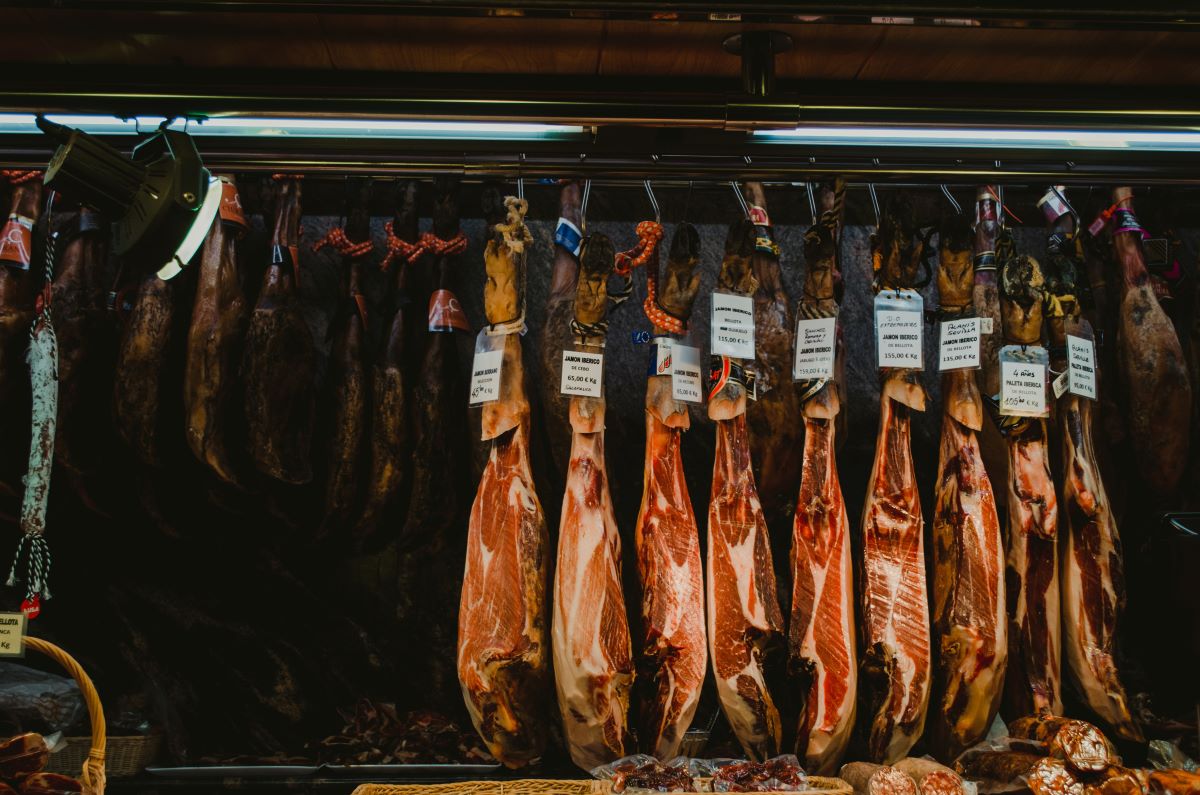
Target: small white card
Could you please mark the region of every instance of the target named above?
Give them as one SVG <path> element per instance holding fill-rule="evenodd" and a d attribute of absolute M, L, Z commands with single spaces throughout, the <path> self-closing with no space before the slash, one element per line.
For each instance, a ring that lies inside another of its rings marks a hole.
<path fill-rule="evenodd" d="M 24 613 L 0 613 L 0 657 L 24 657 L 23 639 L 26 619 Z"/>
<path fill-rule="evenodd" d="M 560 391 L 563 395 L 578 396 L 598 398 L 602 396 L 603 354 L 564 350 L 562 360 L 562 369 Z"/>
<path fill-rule="evenodd" d="M 1046 382 L 1047 366 L 1035 362 L 1011 361 L 1001 360 L 1001 383 L 999 409 L 1000 415 L 1015 416 L 1042 416 L 1047 413 L 1046 398 Z"/>
<path fill-rule="evenodd" d="M 701 403 L 703 399 L 703 392 L 700 349 L 696 347 L 677 345 L 672 345 L 671 366 L 672 388 L 673 398 L 678 401 L 692 403 Z"/>
<path fill-rule="evenodd" d="M 962 369 L 981 367 L 980 345 L 981 331 L 980 318 L 965 318 L 941 322 L 940 328 L 939 351 L 939 370 L 944 371 Z"/>
<path fill-rule="evenodd" d="M 833 378 L 834 372 L 836 341 L 836 318 L 802 319 L 798 320 L 795 341 L 795 354 L 793 370 L 793 379 L 799 381 Z"/>
<path fill-rule="evenodd" d="M 1066 392 L 1068 388 L 1068 372 L 1063 372 L 1055 378 L 1052 384 L 1054 395 L 1056 399 L 1061 398 Z"/>
<path fill-rule="evenodd" d="M 1093 400 L 1098 400 L 1098 384 L 1096 375 L 1094 343 L 1086 338 L 1067 335 L 1068 361 L 1068 388 L 1071 393 Z"/>
<path fill-rule="evenodd" d="M 501 372 L 503 361 L 503 350 L 476 352 L 473 360 L 469 403 L 473 406 L 496 401 L 500 398 Z"/>
<path fill-rule="evenodd" d="M 715 292 L 712 295 L 711 344 L 711 354 L 732 357 L 745 360 L 753 360 L 755 356 L 755 327 L 753 305 L 753 299 L 749 296 Z"/>
<path fill-rule="evenodd" d="M 991 316 L 980 318 L 981 324 L 981 333 L 987 335 L 994 333 L 994 322 Z"/>
<path fill-rule="evenodd" d="M 880 368 L 899 367 L 913 369 L 921 369 L 923 365 L 922 350 L 923 314 L 918 311 L 876 310 L 876 323 L 878 362 Z"/>
<path fill-rule="evenodd" d="M 672 355 L 674 345 L 673 340 L 668 337 L 655 337 L 653 346 L 654 354 L 653 369 L 650 375 L 671 375 Z"/>

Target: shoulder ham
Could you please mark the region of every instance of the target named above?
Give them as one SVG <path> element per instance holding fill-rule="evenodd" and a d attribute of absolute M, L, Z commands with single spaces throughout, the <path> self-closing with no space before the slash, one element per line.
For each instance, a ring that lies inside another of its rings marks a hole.
<path fill-rule="evenodd" d="M 1120 187 L 1113 192 L 1112 240 L 1122 278 L 1121 298 L 1118 312 L 1117 351 L 1120 370 L 1128 402 L 1130 433 L 1141 479 L 1159 497 L 1170 496 L 1178 484 L 1188 457 L 1189 425 L 1191 418 L 1191 387 L 1182 350 L 1175 327 L 1160 305 L 1145 266 L 1142 248 L 1142 229 L 1133 213 L 1132 189 Z"/>
<path fill-rule="evenodd" d="M 223 176 L 220 183 L 223 194 L 220 219 L 210 228 L 200 255 L 198 283 L 188 336 L 183 394 L 188 444 L 193 454 L 223 481 L 238 486 L 241 480 L 236 454 L 231 448 L 231 416 L 234 412 L 238 391 L 237 368 L 245 333 L 249 310 L 239 270 L 237 241 L 246 227 L 233 177 Z"/>
<path fill-rule="evenodd" d="M 859 722 L 864 724 L 868 759 L 877 762 L 890 763 L 904 757 L 923 732 L 930 693 L 931 664 L 929 616 L 927 607 L 923 517 L 911 448 L 911 412 L 925 410 L 925 394 L 913 370 L 888 370 L 883 373 L 880 420 L 874 460 L 863 508 L 863 540 L 861 590 L 862 608 L 861 636 L 864 650 L 859 674 Z M 910 208 L 900 199 L 889 203 L 873 254 L 876 283 L 882 289 L 912 286 L 922 251 L 914 242 Z"/>
<path fill-rule="evenodd" d="M 784 642 L 782 614 L 779 607 L 767 525 L 755 485 L 746 416 L 747 384 L 732 373 L 733 362 L 726 357 L 714 357 L 722 364 L 709 396 L 708 416 L 716 422 L 716 443 L 712 487 L 708 517 L 707 573 L 708 636 L 713 670 L 723 711 L 747 756 L 760 761 L 777 755 L 782 740 L 780 714 L 768 687 L 768 666 Z M 756 279 L 751 268 L 755 229 L 747 222 L 732 225 L 718 284 L 723 289 L 743 294 L 753 294 Z"/>
<path fill-rule="evenodd" d="M 798 687 L 800 702 L 795 750 L 811 773 L 826 776 L 837 769 L 850 738 L 854 722 L 857 679 L 852 568 L 848 516 L 837 469 L 835 436 L 839 423 L 841 393 L 836 379 L 803 387 L 806 393 L 816 391 L 802 404 L 805 431 L 800 488 L 796 504 L 791 551 L 792 593 L 788 637 L 788 674 Z M 838 235 L 844 203 L 844 184 L 840 178 L 821 189 L 822 215 L 806 236 L 806 259 L 808 266 L 800 312 L 805 317 L 837 316 L 835 293 Z"/>
<path fill-rule="evenodd" d="M 301 484 L 312 480 L 311 449 L 315 404 L 316 352 L 312 333 L 301 311 L 297 280 L 299 271 L 298 252 L 301 209 L 300 204 L 300 180 L 293 178 L 279 179 L 269 263 L 264 274 L 257 302 L 249 321 L 242 369 L 249 452 L 256 468 L 265 475 L 288 484 Z"/>
<path fill-rule="evenodd" d="M 637 668 L 640 685 L 639 741 L 643 750 L 663 760 L 674 758 L 697 709 L 707 661 L 704 590 L 698 527 L 685 479 L 681 452 L 682 434 L 691 424 L 687 405 L 673 400 L 671 376 L 649 376 L 646 389 L 646 442 L 643 493 L 635 530 L 635 539 L 641 592 L 642 644 Z M 699 236 L 695 228 L 686 223 L 678 225 L 670 249 L 660 302 L 673 316 L 688 319 L 698 288 Z M 665 335 L 668 331 L 656 327 L 655 334 Z M 653 259 L 648 266 L 657 269 L 659 263 Z"/>
<path fill-rule="evenodd" d="M 627 712 L 634 674 L 630 639 L 621 580 L 621 545 L 608 484 L 604 450 L 605 399 L 579 396 L 570 398 L 572 444 L 560 524 L 554 587 L 552 636 L 558 703 L 571 758 L 585 771 L 623 756 L 628 742 Z M 606 282 L 613 269 L 614 248 L 603 235 L 592 235 L 584 248 L 573 315 L 582 327 L 593 327 L 604 319 L 607 301 Z M 603 333 L 578 338 L 574 350 L 602 352 Z"/>
<path fill-rule="evenodd" d="M 549 652 L 546 634 L 546 592 L 549 550 L 545 518 L 534 488 L 529 456 L 530 408 L 525 394 L 519 335 L 505 333 L 500 399 L 483 407 L 483 438 L 490 443 L 490 451 L 470 515 L 463 587 L 459 609 L 457 666 L 461 688 L 472 721 L 494 757 L 512 769 L 539 761 L 545 748 L 549 681 Z M 522 221 L 527 205 L 510 197 L 508 232 L 494 226 L 485 251 L 485 310 L 490 324 L 510 324 L 520 313 L 529 234 Z"/>
<path fill-rule="evenodd" d="M 933 591 L 931 610 L 935 652 L 934 705 L 930 719 L 930 739 L 934 755 L 948 762 L 984 737 L 995 716 L 1002 692 L 1007 655 L 1007 619 L 1005 614 L 1004 549 L 993 490 L 982 457 L 978 435 L 985 421 L 981 396 L 972 370 L 948 370 L 942 377 L 943 416 L 932 535 Z M 942 230 L 938 279 L 942 320 L 974 316 L 972 302 L 973 272 L 969 229 L 961 223 Z"/>

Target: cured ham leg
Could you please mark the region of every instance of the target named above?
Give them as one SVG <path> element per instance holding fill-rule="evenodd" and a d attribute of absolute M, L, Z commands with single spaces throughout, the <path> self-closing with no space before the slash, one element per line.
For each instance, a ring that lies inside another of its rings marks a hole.
<path fill-rule="evenodd" d="M 558 703 L 571 758 L 585 771 L 625 755 L 629 698 L 634 676 L 631 645 L 621 581 L 621 544 L 609 490 L 604 454 L 604 398 L 571 397 L 572 446 L 559 533 L 557 565 L 555 571 L 552 636 Z M 607 300 L 606 281 L 613 268 L 614 253 L 611 242 L 602 235 L 592 235 L 582 253 L 582 270 L 575 302 L 575 318 L 584 328 L 604 319 Z M 577 339 L 576 351 L 601 351 L 603 335 Z"/>
<path fill-rule="evenodd" d="M 874 460 L 863 509 L 862 610 L 861 636 L 864 650 L 859 676 L 860 720 L 864 725 L 869 760 L 887 765 L 905 756 L 924 730 L 930 691 L 931 665 L 929 616 L 927 611 L 923 519 L 911 449 L 911 412 L 925 410 L 925 395 L 914 370 L 884 370 L 879 429 Z M 901 197 L 889 204 L 881 227 L 874 256 L 875 282 L 882 289 L 914 285 L 922 249 L 913 243 L 911 212 Z"/>
<path fill-rule="evenodd" d="M 1093 439 L 1095 402 L 1067 391 L 1057 402 L 1063 454 L 1062 504 L 1067 534 L 1062 548 L 1061 579 L 1063 646 L 1070 672 L 1088 707 L 1125 739 L 1141 743 L 1144 739 L 1130 712 L 1128 700 L 1117 671 L 1114 654 L 1118 618 L 1124 606 L 1122 549 L 1112 506 L 1103 482 Z M 1092 340 L 1092 326 L 1082 319 L 1076 296 L 1076 279 L 1081 267 L 1074 242 L 1074 217 L 1066 213 L 1052 222 L 1048 263 L 1048 284 L 1056 298 L 1046 324 L 1055 355 L 1055 371 L 1063 371 L 1068 365 L 1066 350 L 1068 335 Z"/>
<path fill-rule="evenodd" d="M 235 409 L 237 368 L 246 329 L 249 307 L 244 294 L 237 260 L 237 240 L 247 228 L 233 177 L 222 177 L 223 192 L 221 218 L 209 231 L 201 254 L 197 288 L 188 339 L 184 384 L 187 442 L 193 454 L 223 481 L 238 486 L 239 480 L 234 457 L 229 447 L 230 415 Z"/>
<path fill-rule="evenodd" d="M 40 282 L 31 270 L 33 227 L 40 215 L 43 190 L 40 172 L 29 172 L 9 179 L 13 182 L 9 219 L 0 242 L 0 488 L 13 495 L 20 495 L 28 461 L 31 411 L 30 380 L 26 357 L 30 339 L 30 329 L 35 316 L 35 298 Z"/>
<path fill-rule="evenodd" d="M 805 392 L 817 391 L 801 406 L 805 424 L 802 473 L 794 520 L 791 553 L 792 595 L 788 637 L 788 675 L 797 684 L 803 701 L 798 718 L 795 751 L 811 774 L 830 775 L 837 769 L 853 729 L 857 680 L 851 554 L 848 517 L 837 470 L 835 437 L 840 413 L 840 392 L 837 380 L 803 386 Z M 838 237 L 845 187 L 840 179 L 821 190 L 822 217 L 806 236 L 806 260 L 809 264 L 800 311 L 806 318 L 836 315 L 835 285 Z"/>
<path fill-rule="evenodd" d="M 767 525 L 755 485 L 746 417 L 747 385 L 728 358 L 720 357 L 719 377 L 712 386 L 708 409 L 710 418 L 716 421 L 716 444 L 713 479 L 708 519 L 707 578 L 708 632 L 712 664 L 723 712 L 747 755 L 760 761 L 776 755 L 780 749 L 782 724 L 766 679 L 771 656 L 783 646 L 783 621 L 778 601 Z M 732 225 L 718 284 L 724 289 L 745 294 L 753 293 L 755 281 L 750 265 L 755 229 L 747 222 Z"/>
<path fill-rule="evenodd" d="M 242 370 L 245 392 L 244 397 L 250 455 L 256 468 L 265 475 L 288 484 L 301 484 L 312 480 L 311 448 L 315 406 L 314 390 L 316 366 L 316 352 L 312 333 L 301 312 L 298 290 L 298 252 L 300 221 L 300 179 L 283 177 L 278 183 L 270 261 L 264 275 L 258 299 L 249 321 Z"/>
<path fill-rule="evenodd" d="M 635 538 L 642 602 L 643 637 L 638 666 L 640 697 L 639 739 L 643 750 L 663 760 L 674 757 L 695 713 L 705 675 L 707 656 L 703 582 L 698 527 L 685 479 L 681 451 L 681 437 L 691 422 L 686 404 L 674 401 L 670 375 L 649 377 L 646 392 L 646 453 L 643 494 L 636 527 Z M 698 288 L 699 236 L 694 226 L 680 223 L 672 240 L 660 302 L 674 316 L 688 319 Z M 656 334 L 667 334 L 665 329 L 655 328 Z M 657 269 L 657 260 L 648 265 Z"/>
<path fill-rule="evenodd" d="M 470 718 L 494 757 L 512 769 L 538 761 L 544 749 L 548 687 L 548 651 L 546 633 L 546 586 L 549 550 L 545 518 L 535 492 L 529 458 L 530 408 L 524 389 L 519 335 L 515 332 L 504 335 L 500 399 L 483 407 L 483 438 L 490 441 L 490 451 L 470 514 L 463 587 L 459 609 L 457 669 Z M 521 316 L 523 270 L 531 237 L 523 222 L 526 203 L 510 197 L 508 224 L 494 226 L 485 253 L 485 310 L 490 324 L 506 324 Z"/>
<path fill-rule="evenodd" d="M 974 372 L 982 398 L 992 407 L 998 395 L 1000 382 L 998 352 L 1003 343 L 999 285 L 997 275 L 996 242 L 999 231 L 1002 212 L 997 196 L 998 190 L 990 185 L 977 189 L 975 208 L 975 231 L 974 254 L 972 259 L 974 275 L 973 300 L 975 314 L 993 329 L 993 333 L 981 334 L 981 368 Z M 1008 447 L 998 427 L 998 417 L 995 411 L 989 411 L 989 421 L 985 422 L 979 434 L 979 441 L 985 465 L 992 483 L 998 484 L 1008 482 Z"/>
<path fill-rule="evenodd" d="M 1124 187 L 1113 190 L 1115 212 L 1111 220 L 1113 245 L 1122 276 L 1122 293 L 1119 310 L 1117 348 L 1119 365 L 1129 403 L 1130 429 L 1139 471 L 1146 485 L 1159 497 L 1170 495 L 1177 486 L 1188 456 L 1191 391 L 1186 364 L 1174 325 L 1160 306 L 1145 266 L 1142 250 L 1142 229 L 1133 213 L 1132 190 Z"/>
<path fill-rule="evenodd" d="M 1007 439 L 1009 453 L 1008 508 L 1008 545 L 1006 567 L 1010 651 L 1005 697 L 1006 710 L 1009 717 L 1046 712 L 1061 715 L 1060 626 L 1058 567 L 1058 516 L 1056 492 L 1050 471 L 1046 420 L 1034 418 L 1008 418 Z M 1008 242 L 1000 256 L 1004 335 L 1011 344 L 1041 345 L 1045 281 L 1039 263 L 1029 256 L 1016 256 Z"/>
<path fill-rule="evenodd" d="M 948 763 L 984 737 L 993 720 L 1002 694 L 1007 657 L 1007 625 L 1004 584 L 1004 547 L 991 483 L 985 469 L 977 435 L 984 423 L 982 400 L 972 370 L 946 371 L 941 382 L 944 407 L 932 537 L 933 583 L 932 619 L 936 662 L 930 738 L 935 756 Z M 963 223 L 942 231 L 939 279 L 941 318 L 973 317 L 970 230 Z"/>

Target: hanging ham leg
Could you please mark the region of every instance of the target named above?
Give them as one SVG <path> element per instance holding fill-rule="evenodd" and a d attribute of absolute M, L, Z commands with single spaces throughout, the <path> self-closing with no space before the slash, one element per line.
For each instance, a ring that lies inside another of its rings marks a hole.
<path fill-rule="evenodd" d="M 835 380 L 803 385 L 804 393 L 816 392 L 802 404 L 805 427 L 801 483 L 796 506 L 791 551 L 793 585 L 788 636 L 788 675 L 796 684 L 803 703 L 799 712 L 795 750 L 811 774 L 831 775 L 839 764 L 853 729 L 857 681 L 851 555 L 847 511 L 837 471 L 835 438 L 840 410 L 840 387 Z M 806 260 L 809 264 L 800 311 L 804 317 L 837 316 L 835 296 L 838 236 L 844 199 L 844 184 L 840 178 L 821 189 L 821 219 L 806 235 Z"/>
<path fill-rule="evenodd" d="M 1118 323 L 1117 348 L 1120 369 L 1128 399 L 1130 429 L 1139 471 L 1145 484 L 1159 497 L 1169 496 L 1177 486 L 1188 456 L 1191 391 L 1186 364 L 1175 328 L 1159 303 L 1144 264 L 1141 240 L 1142 230 L 1132 210 L 1132 190 L 1122 187 L 1114 190 L 1113 245 L 1123 279 Z"/>
<path fill-rule="evenodd" d="M 490 452 L 470 515 L 463 587 L 460 604 L 457 667 L 462 690 L 470 718 L 494 757 L 513 769 L 540 760 L 545 744 L 548 671 L 545 594 L 549 552 L 545 518 L 535 492 L 529 458 L 530 408 L 525 394 L 519 335 L 513 332 L 504 336 L 500 399 L 483 407 L 483 438 L 490 441 Z M 531 237 L 523 222 L 526 203 L 510 198 L 508 230 L 495 226 L 485 252 L 485 310 L 490 324 L 504 324 L 522 315 L 524 270 Z"/>
<path fill-rule="evenodd" d="M 716 449 L 708 520 L 707 581 L 708 633 L 712 663 L 723 712 L 747 755 L 758 761 L 777 755 L 782 739 L 780 714 L 768 689 L 767 672 L 772 657 L 783 645 L 783 621 L 777 598 L 775 578 L 767 526 L 755 485 L 746 417 L 747 385 L 731 368 L 738 364 L 719 356 L 721 374 L 712 388 L 708 408 L 710 418 L 716 421 Z M 732 225 L 718 282 L 722 289 L 752 295 L 756 281 L 751 269 L 755 230 L 748 221 Z"/>
<path fill-rule="evenodd" d="M 860 722 L 864 724 L 868 757 L 875 762 L 888 764 L 904 757 L 923 732 L 930 691 L 930 632 L 927 605 L 922 513 L 911 449 L 911 412 L 925 410 L 925 394 L 913 370 L 886 370 L 882 378 L 880 423 L 874 461 L 863 509 L 862 610 L 861 636 L 864 651 L 859 672 Z M 915 282 L 923 248 L 914 242 L 910 207 L 900 195 L 888 204 L 873 254 L 876 285 L 881 289 L 911 286 Z"/>
<path fill-rule="evenodd" d="M 230 415 L 234 412 L 238 388 L 236 377 L 248 316 L 249 307 L 244 294 L 237 260 L 237 241 L 247 227 L 233 178 L 226 176 L 221 181 L 223 194 L 220 220 L 209 230 L 200 259 L 197 289 L 188 337 L 184 384 L 184 397 L 187 441 L 193 454 L 224 482 L 239 485 L 238 469 L 230 447 Z"/>
<path fill-rule="evenodd" d="M 1002 212 L 997 196 L 998 190 L 990 185 L 978 188 L 975 206 L 975 234 L 973 262 L 974 270 L 973 300 L 975 315 L 992 328 L 992 333 L 981 334 L 981 368 L 974 373 L 983 400 L 994 407 L 999 390 L 999 366 L 998 351 L 1003 344 L 1002 323 L 1000 312 L 1000 298 L 995 250 Z M 979 433 L 979 442 L 986 469 L 992 483 L 1005 483 L 1008 478 L 1008 447 L 998 427 L 996 411 L 992 410 Z"/>
<path fill-rule="evenodd" d="M 569 751 L 574 762 L 586 771 L 624 755 L 628 735 L 627 716 L 633 673 L 631 645 L 621 581 L 621 544 L 610 495 L 604 453 L 604 398 L 571 397 L 572 446 L 560 526 L 554 593 L 552 636 L 558 701 Z M 613 269 L 614 255 L 612 243 L 602 235 L 592 235 L 583 251 L 573 316 L 584 327 L 592 327 L 605 317 L 607 300 L 606 282 Z M 602 352 L 603 332 L 577 340 L 575 351 Z"/>
<path fill-rule="evenodd" d="M 674 401 L 670 375 L 649 377 L 646 392 L 646 453 L 643 494 L 635 535 L 642 604 L 643 642 L 638 666 L 641 711 L 638 736 L 643 750 L 663 760 L 674 757 L 695 713 L 705 675 L 707 659 L 703 582 L 698 528 L 684 476 L 680 438 L 691 422 L 686 404 Z M 674 316 L 688 319 L 698 288 L 699 236 L 695 228 L 685 223 L 679 225 L 672 241 L 659 303 Z M 656 335 L 667 335 L 666 329 L 655 328 Z M 658 268 L 658 261 L 651 260 L 649 267 Z"/>
<path fill-rule="evenodd" d="M 29 332 L 35 316 L 35 296 L 40 283 L 37 274 L 40 263 L 32 263 L 33 227 L 41 212 L 42 186 L 41 176 L 36 174 L 13 185 L 9 220 L 0 239 L 0 457 L 2 465 L 0 488 L 14 495 L 19 495 L 22 489 L 21 479 L 27 469 L 30 431 L 30 382 L 26 356 L 30 340 Z"/>
<path fill-rule="evenodd" d="M 1008 604 L 1010 652 L 1005 696 L 1006 712 L 1010 717 L 1045 712 L 1061 715 L 1060 626 L 1058 567 L 1058 515 L 1055 489 L 1050 470 L 1045 419 L 1007 418 L 1007 440 L 1009 452 L 1008 509 L 1008 541 L 1006 583 Z M 1000 257 L 1002 297 L 1001 304 L 1005 338 L 1010 344 L 1041 345 L 1045 282 L 1040 265 L 1030 256 L 1017 256 L 1002 239 Z"/>
<path fill-rule="evenodd" d="M 932 540 L 933 580 L 932 618 L 936 662 L 934 683 L 935 703 L 930 717 L 931 743 L 935 755 L 948 763 L 984 737 L 995 716 L 1002 693 L 1007 656 L 1007 624 L 1004 587 L 1004 549 L 993 491 L 984 465 L 977 435 L 985 422 L 981 398 L 973 371 L 967 369 L 947 371 L 942 378 L 943 418 Z M 940 313 L 943 320 L 973 316 L 970 229 L 961 221 L 942 231 L 939 277 Z"/>
<path fill-rule="evenodd" d="M 265 475 L 290 484 L 304 484 L 312 479 L 311 447 L 315 405 L 314 399 L 316 354 L 312 333 L 301 312 L 297 280 L 300 219 L 300 180 L 293 178 L 279 179 L 270 257 L 256 305 L 250 318 L 242 367 L 250 454 L 257 469 Z"/>
<path fill-rule="evenodd" d="M 1101 474 L 1093 440 L 1093 421 L 1096 403 L 1088 398 L 1067 392 L 1059 399 L 1057 409 L 1063 454 L 1062 501 L 1066 532 L 1061 569 L 1063 649 L 1073 679 L 1088 706 L 1123 738 L 1137 742 L 1145 741 L 1130 712 L 1128 700 L 1117 671 L 1114 654 L 1118 618 L 1124 607 L 1122 550 L 1116 522 Z M 1066 351 L 1068 335 L 1092 340 L 1092 328 L 1081 316 L 1077 296 L 1076 278 L 1082 266 L 1076 252 L 1073 215 L 1065 214 L 1052 223 L 1047 271 L 1050 289 L 1057 299 L 1046 323 L 1055 355 L 1055 370 L 1061 372 L 1068 366 Z"/>

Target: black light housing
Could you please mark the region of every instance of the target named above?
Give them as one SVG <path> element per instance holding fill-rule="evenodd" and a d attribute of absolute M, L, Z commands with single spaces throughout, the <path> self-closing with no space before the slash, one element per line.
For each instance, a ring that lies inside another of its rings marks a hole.
<path fill-rule="evenodd" d="M 164 280 L 178 274 L 199 248 L 219 208 L 221 191 L 203 164 L 191 137 L 180 130 L 160 129 L 137 145 L 129 158 L 112 146 L 85 132 L 38 117 L 37 126 L 60 144 L 48 165 L 44 180 L 47 187 L 94 208 L 113 220 L 112 244 L 114 252 L 139 269 L 156 270 Z"/>

